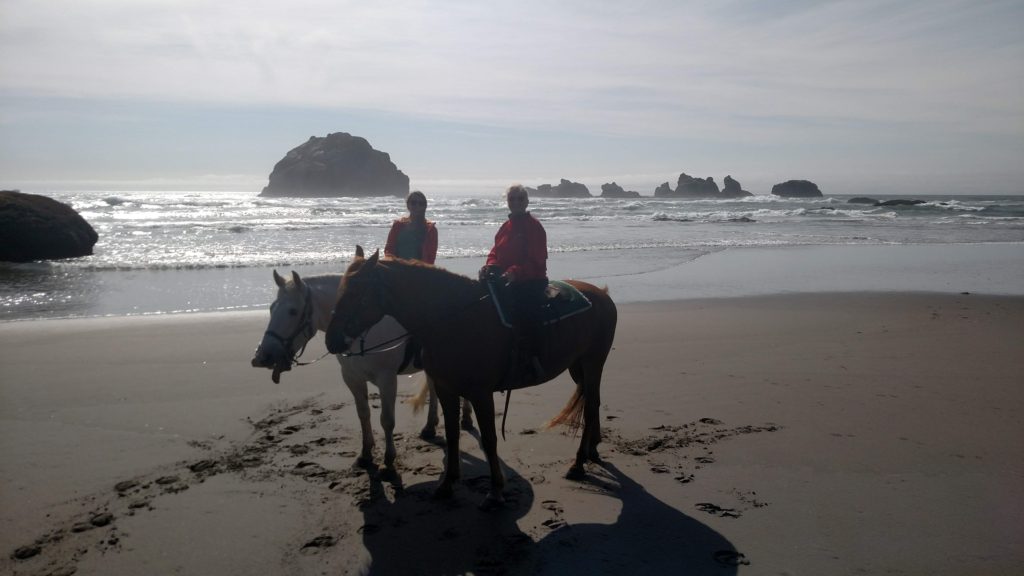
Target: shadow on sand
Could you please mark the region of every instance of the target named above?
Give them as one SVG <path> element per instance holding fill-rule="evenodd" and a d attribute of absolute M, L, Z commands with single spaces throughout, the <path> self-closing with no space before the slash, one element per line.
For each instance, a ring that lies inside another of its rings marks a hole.
<path fill-rule="evenodd" d="M 472 574 L 684 574 L 734 575 L 744 557 L 719 533 L 657 499 L 611 463 L 591 467 L 586 480 L 576 486 L 621 501 L 621 512 L 614 524 L 543 525 L 532 529 L 548 533 L 537 540 L 522 531 L 518 523 L 536 504 L 532 484 L 507 465 L 506 507 L 486 513 L 476 508 L 488 490 L 487 463 L 464 452 L 462 462 L 464 478 L 453 499 L 439 501 L 432 498 L 436 480 L 403 487 L 400 478 L 387 480 L 371 472 L 371 490 L 383 494 L 385 481 L 395 489 L 396 499 L 376 498 L 362 509 L 365 521 L 360 533 L 370 558 L 362 573 L 373 575 L 414 574 L 429 576 Z"/>

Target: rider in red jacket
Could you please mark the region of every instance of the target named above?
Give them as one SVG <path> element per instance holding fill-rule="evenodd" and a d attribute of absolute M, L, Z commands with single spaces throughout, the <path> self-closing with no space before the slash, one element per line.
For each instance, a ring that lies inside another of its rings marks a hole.
<path fill-rule="evenodd" d="M 410 215 L 394 221 L 388 236 L 384 252 L 386 257 L 412 259 L 418 260 L 434 265 L 438 246 L 438 240 L 437 229 L 432 221 L 426 220 L 425 213 L 427 206 L 427 201 L 424 194 L 419 191 L 413 191 L 406 197 L 406 203 Z"/>
<path fill-rule="evenodd" d="M 490 281 L 499 273 L 506 283 L 514 311 L 516 330 L 516 347 L 519 354 L 527 357 L 534 372 L 532 379 L 543 380 L 543 371 L 538 359 L 542 334 L 540 312 L 548 282 L 546 271 L 547 250 L 546 243 L 546 232 L 541 224 L 526 210 L 529 204 L 528 191 L 521 185 L 513 185 L 506 192 L 506 200 L 510 212 L 509 218 L 501 227 L 495 237 L 495 243 L 480 271 L 480 281 Z"/>

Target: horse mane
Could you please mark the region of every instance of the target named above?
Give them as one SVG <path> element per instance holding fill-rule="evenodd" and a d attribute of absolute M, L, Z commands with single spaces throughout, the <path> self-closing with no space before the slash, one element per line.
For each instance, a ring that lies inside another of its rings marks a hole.
<path fill-rule="evenodd" d="M 379 261 L 377 265 L 384 268 L 395 268 L 410 271 L 416 275 L 436 276 L 446 286 L 450 285 L 450 290 L 466 291 L 479 289 L 479 282 L 471 278 L 428 263 L 412 259 L 392 258 L 388 257 Z"/>

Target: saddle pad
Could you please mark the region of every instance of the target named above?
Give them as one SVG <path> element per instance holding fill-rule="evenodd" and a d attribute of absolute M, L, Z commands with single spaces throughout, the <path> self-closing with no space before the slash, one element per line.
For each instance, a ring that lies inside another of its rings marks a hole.
<path fill-rule="evenodd" d="M 546 292 L 547 296 L 544 325 L 549 325 L 583 312 L 591 308 L 592 304 L 583 293 L 567 282 L 555 280 L 550 282 Z"/>
<path fill-rule="evenodd" d="M 565 281 L 550 281 L 545 293 L 545 301 L 541 315 L 544 320 L 540 323 L 545 326 L 554 324 L 561 320 L 586 311 L 593 305 L 587 297 L 577 289 Z M 505 306 L 496 290 L 495 284 L 489 282 L 488 287 L 493 301 L 497 309 L 502 324 L 508 328 L 512 328 L 513 323 L 506 313 Z"/>

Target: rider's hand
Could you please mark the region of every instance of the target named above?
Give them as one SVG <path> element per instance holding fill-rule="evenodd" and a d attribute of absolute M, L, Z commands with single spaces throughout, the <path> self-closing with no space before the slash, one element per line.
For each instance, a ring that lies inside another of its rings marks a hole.
<path fill-rule="evenodd" d="M 493 267 L 488 265 L 484 265 L 478 272 L 478 280 L 481 282 L 486 282 L 489 278 L 491 276 Z"/>
<path fill-rule="evenodd" d="M 504 272 L 503 277 L 507 283 L 512 283 L 516 281 L 516 276 L 513 270 L 509 269 Z"/>

